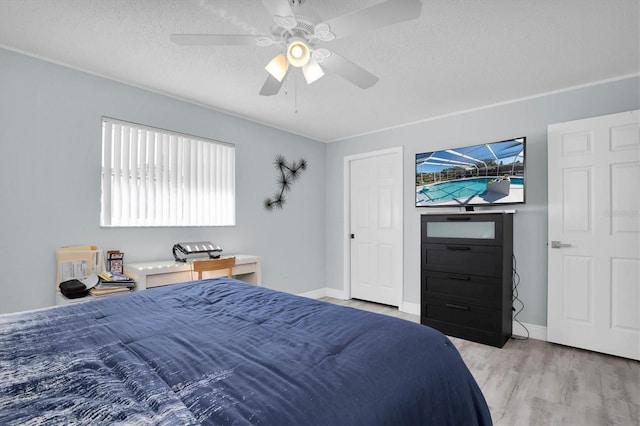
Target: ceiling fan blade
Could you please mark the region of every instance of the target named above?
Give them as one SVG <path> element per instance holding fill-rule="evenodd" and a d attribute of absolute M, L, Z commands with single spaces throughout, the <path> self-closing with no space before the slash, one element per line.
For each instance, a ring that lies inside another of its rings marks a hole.
<path fill-rule="evenodd" d="M 331 32 L 338 38 L 347 36 L 405 21 L 418 18 L 421 14 L 422 0 L 409 0 L 395 1 L 389 0 L 364 9 L 358 10 L 337 17 L 320 24 L 327 24 Z"/>
<path fill-rule="evenodd" d="M 279 91 L 284 81 L 284 77 L 281 83 L 277 79 L 270 75 L 269 74 L 264 84 L 259 93 L 262 96 L 272 96 L 278 94 Z M 286 79 L 286 74 L 285 77 Z"/>
<path fill-rule="evenodd" d="M 171 41 L 179 45 L 251 45 L 255 46 L 258 45 L 258 40 L 265 38 L 264 36 L 248 35 L 204 34 L 173 34 L 169 37 Z"/>
<path fill-rule="evenodd" d="M 289 0 L 261 0 L 266 9 L 275 17 L 288 18 L 291 23 L 291 28 L 287 28 L 285 25 L 284 28 L 291 29 L 295 27 L 296 23 L 296 18 L 290 3 Z"/>
<path fill-rule="evenodd" d="M 339 75 L 348 81 L 361 88 L 364 89 L 370 88 L 378 82 L 379 78 L 363 68 L 349 60 L 333 52 L 321 62 L 321 66 L 328 71 Z"/>

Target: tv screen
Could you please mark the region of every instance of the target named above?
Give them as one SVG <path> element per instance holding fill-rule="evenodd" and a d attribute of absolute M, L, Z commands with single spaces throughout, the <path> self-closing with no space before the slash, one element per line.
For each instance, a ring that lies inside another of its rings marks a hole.
<path fill-rule="evenodd" d="M 525 203 L 525 153 L 526 137 L 520 137 L 514 139 L 416 154 L 416 207 L 465 207 Z"/>

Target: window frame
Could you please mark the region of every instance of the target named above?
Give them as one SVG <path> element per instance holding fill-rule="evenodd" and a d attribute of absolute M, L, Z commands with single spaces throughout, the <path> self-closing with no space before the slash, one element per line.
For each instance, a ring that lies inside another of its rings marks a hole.
<path fill-rule="evenodd" d="M 236 219 L 235 198 L 235 145 L 230 143 L 103 116 L 101 122 L 101 169 L 100 226 L 108 228 L 117 227 L 192 227 L 235 226 Z M 112 176 L 109 182 L 104 178 L 108 175 Z"/>

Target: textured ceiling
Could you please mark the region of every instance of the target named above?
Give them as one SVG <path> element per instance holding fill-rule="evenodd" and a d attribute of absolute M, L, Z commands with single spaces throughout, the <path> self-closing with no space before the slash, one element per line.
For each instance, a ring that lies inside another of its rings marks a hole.
<path fill-rule="evenodd" d="M 329 74 L 308 86 L 300 74 L 289 75 L 279 95 L 268 97 L 258 95 L 267 75 L 264 66 L 279 52 L 275 47 L 243 46 L 178 46 L 168 40 L 171 33 L 268 34 L 273 19 L 258 0 L 0 0 L 0 46 L 210 107 L 324 142 L 332 141 L 461 111 L 640 72 L 640 1 L 634 0 L 423 0 L 421 18 L 328 42 L 328 47 L 380 77 L 378 84 L 364 91 L 336 75 Z M 374 0 L 307 0 L 299 13 L 324 20 L 381 2 Z"/>

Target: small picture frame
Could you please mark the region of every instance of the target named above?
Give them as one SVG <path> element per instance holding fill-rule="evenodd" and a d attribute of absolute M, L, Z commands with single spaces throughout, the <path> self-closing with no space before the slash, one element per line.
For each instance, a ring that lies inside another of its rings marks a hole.
<path fill-rule="evenodd" d="M 122 274 L 124 269 L 123 266 L 124 253 L 117 250 L 111 250 L 107 252 L 107 271 L 116 274 Z"/>

